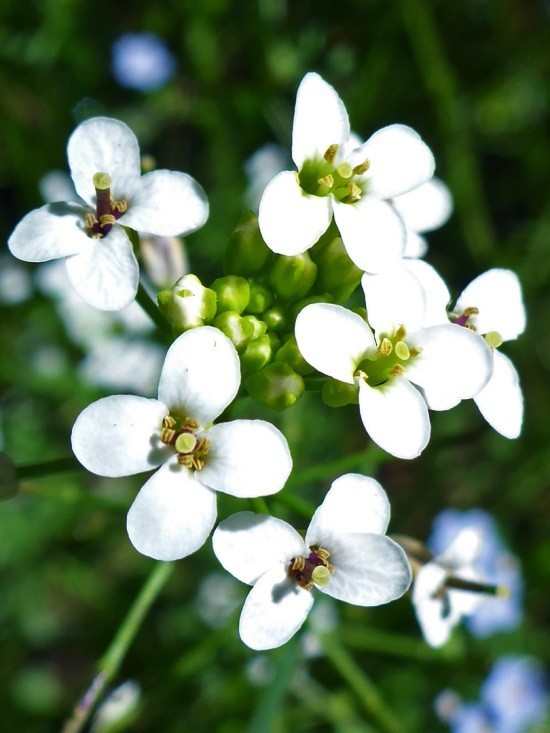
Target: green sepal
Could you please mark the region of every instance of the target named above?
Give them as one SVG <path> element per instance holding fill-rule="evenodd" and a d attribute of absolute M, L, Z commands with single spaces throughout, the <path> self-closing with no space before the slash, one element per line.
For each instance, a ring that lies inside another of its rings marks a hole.
<path fill-rule="evenodd" d="M 248 305 L 250 297 L 250 287 L 248 282 L 245 278 L 232 275 L 228 275 L 217 279 L 212 283 L 211 288 L 217 294 L 217 314 L 227 311 L 232 311 L 241 314 Z"/>
<path fill-rule="evenodd" d="M 220 330 L 231 340 L 237 351 L 243 351 L 252 337 L 254 330 L 253 325 L 248 321 L 235 312 L 230 311 L 226 311 L 215 317 L 212 325 Z"/>
<path fill-rule="evenodd" d="M 266 333 L 267 327 L 264 321 L 259 319 L 252 315 L 246 315 L 242 317 L 244 321 L 246 321 L 251 324 L 253 328 L 253 332 L 252 336 L 250 340 L 252 341 L 258 338 Z"/>
<path fill-rule="evenodd" d="M 273 253 L 264 242 L 258 226 L 257 216 L 251 211 L 246 211 L 241 217 L 228 242 L 224 256 L 224 272 L 228 275 L 235 275 L 250 277 L 258 275 L 274 257 Z"/>
<path fill-rule="evenodd" d="M 325 404 L 331 407 L 342 407 L 349 404 L 358 402 L 358 388 L 356 384 L 349 384 L 329 377 L 323 385 L 322 392 L 322 399 Z"/>
<path fill-rule="evenodd" d="M 248 304 L 246 308 L 246 313 L 257 314 L 261 314 L 271 306 L 274 300 L 274 295 L 264 284 L 252 279 L 249 284 L 250 296 Z"/>
<path fill-rule="evenodd" d="M 279 255 L 277 256 L 269 274 L 269 282 L 278 297 L 285 301 L 295 301 L 301 299 L 309 292 L 317 277 L 317 268 L 309 256 L 308 251 L 298 255 L 292 256 Z"/>
<path fill-rule="evenodd" d="M 272 345 L 269 335 L 265 334 L 249 342 L 240 358 L 241 362 L 241 368 L 243 376 L 246 376 L 256 372 L 268 365 L 272 358 Z"/>
<path fill-rule="evenodd" d="M 245 387 L 252 398 L 274 410 L 281 411 L 291 407 L 302 395 L 305 388 L 303 379 L 286 363 L 272 363 L 261 370 L 249 376 L 245 381 Z"/>
<path fill-rule="evenodd" d="M 299 350 L 295 337 L 291 335 L 275 354 L 275 362 L 287 363 L 298 374 L 302 376 L 306 376 L 314 372 L 314 368 L 305 361 Z"/>

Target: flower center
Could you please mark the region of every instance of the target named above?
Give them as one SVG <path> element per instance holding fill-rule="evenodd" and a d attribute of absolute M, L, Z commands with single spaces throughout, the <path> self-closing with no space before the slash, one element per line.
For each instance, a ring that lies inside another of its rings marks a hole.
<path fill-rule="evenodd" d="M 210 441 L 205 438 L 199 438 L 197 435 L 200 425 L 195 419 L 188 417 L 181 418 L 175 417 L 170 414 L 163 419 L 160 438 L 163 443 L 173 446 L 178 455 L 178 463 L 190 469 L 201 470 L 205 464 L 205 458 L 209 451 L 210 447 Z"/>
<path fill-rule="evenodd" d="M 334 572 L 334 568 L 328 561 L 330 554 L 328 551 L 316 545 L 310 547 L 311 551 L 307 557 L 298 556 L 291 558 L 288 569 L 288 575 L 296 581 L 298 585 L 306 590 L 310 590 L 314 585 L 323 586 L 329 582 L 331 574 Z"/>
<path fill-rule="evenodd" d="M 90 230 L 92 238 L 103 238 L 108 234 L 116 220 L 120 218 L 127 208 L 127 204 L 125 200 L 117 201 L 113 200 L 110 192 L 111 178 L 108 173 L 98 172 L 93 175 L 93 181 L 96 192 L 96 215 L 90 213 L 86 214 L 86 227 Z"/>
<path fill-rule="evenodd" d="M 354 375 L 366 379 L 371 387 L 380 386 L 393 377 L 404 375 L 406 366 L 422 352 L 420 348 L 408 345 L 405 341 L 406 333 L 405 328 L 401 325 L 393 335 L 383 336 L 375 353 L 366 357 L 358 366 Z"/>
<path fill-rule="evenodd" d="M 322 197 L 331 194 L 339 201 L 343 203 L 353 203 L 359 200 L 365 192 L 365 180 L 361 177 L 368 169 L 370 164 L 368 160 L 357 166 L 353 167 L 347 162 L 341 162 L 335 165 L 335 160 L 339 145 L 331 145 L 325 153 L 322 159 L 316 159 L 306 160 L 298 174 L 299 185 L 308 194 Z"/>

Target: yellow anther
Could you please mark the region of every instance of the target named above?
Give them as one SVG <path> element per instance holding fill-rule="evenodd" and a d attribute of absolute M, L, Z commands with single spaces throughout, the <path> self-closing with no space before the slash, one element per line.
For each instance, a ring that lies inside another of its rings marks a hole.
<path fill-rule="evenodd" d="M 85 227 L 91 229 L 94 225 L 94 224 L 98 223 L 96 217 L 91 213 L 86 213 L 85 218 Z"/>
<path fill-rule="evenodd" d="M 386 356 L 390 355 L 393 349 L 393 346 L 391 342 L 388 338 L 383 338 L 383 339 L 379 346 L 377 350 L 377 354 L 381 356 Z"/>
<path fill-rule="evenodd" d="M 403 341 L 406 335 L 406 330 L 404 326 L 405 325 L 400 325 L 397 330 L 395 336 L 396 340 L 399 341 Z"/>
<path fill-rule="evenodd" d="M 324 185 L 330 188 L 334 185 L 334 180 L 333 175 L 329 174 L 319 179 L 318 179 L 317 183 L 320 185 Z"/>
<path fill-rule="evenodd" d="M 390 369 L 389 374 L 389 376 L 393 377 L 402 376 L 405 372 L 405 370 L 403 366 L 398 364 L 396 364 Z"/>
<path fill-rule="evenodd" d="M 293 571 L 301 571 L 304 569 L 305 565 L 305 560 L 302 556 L 298 556 L 294 558 L 293 559 L 292 564 L 290 570 Z"/>
<path fill-rule="evenodd" d="M 344 162 L 340 164 L 336 167 L 337 174 L 345 179 L 352 177 L 353 171 L 351 166 L 348 162 Z"/>
<path fill-rule="evenodd" d="M 492 348 L 498 348 L 502 344 L 503 340 L 501 334 L 496 331 L 491 331 L 486 333 L 484 337 L 488 345 Z"/>
<path fill-rule="evenodd" d="M 175 420 L 171 415 L 167 415 L 163 420 L 163 424 L 162 422 L 163 427 L 168 428 L 174 428 L 176 424 Z"/>
<path fill-rule="evenodd" d="M 322 562 L 326 563 L 326 562 L 330 556 L 330 552 L 327 550 L 323 548 L 316 545 L 312 545 L 310 549 L 315 553 Z"/>
<path fill-rule="evenodd" d="M 106 190 L 110 188 L 112 180 L 108 173 L 102 172 L 96 172 L 93 176 L 93 184 L 96 189 L 101 190 Z"/>
<path fill-rule="evenodd" d="M 347 187 L 349 192 L 347 198 L 348 202 L 352 203 L 359 200 L 362 196 L 362 192 L 359 186 L 353 182 L 350 182 Z"/>
<path fill-rule="evenodd" d="M 161 441 L 166 444 L 170 444 L 172 441 L 176 433 L 172 428 L 165 427 L 161 429 L 160 437 Z"/>
<path fill-rule="evenodd" d="M 465 316 L 478 315 L 480 310 L 476 307 L 469 307 L 465 309 L 464 310 L 462 315 Z"/>
<path fill-rule="evenodd" d="M 364 173 L 369 169 L 370 165 L 370 162 L 367 158 L 363 163 L 358 165 L 353 168 L 353 174 L 358 175 L 360 175 Z"/>
<path fill-rule="evenodd" d="M 411 358 L 417 356 L 422 353 L 423 349 L 420 347 L 411 347 L 409 350 Z"/>
<path fill-rule="evenodd" d="M 184 420 L 182 425 L 183 429 L 190 430 L 196 430 L 200 427 L 198 421 L 193 418 L 187 417 Z"/>
<path fill-rule="evenodd" d="M 410 351 L 408 345 L 403 341 L 398 341 L 395 345 L 395 352 L 398 358 L 402 360 L 407 360 L 410 356 Z"/>
<path fill-rule="evenodd" d="M 339 148 L 339 144 L 334 144 L 329 146 L 323 156 L 324 160 L 329 164 L 333 164 L 336 154 Z"/>
<path fill-rule="evenodd" d="M 115 224 L 116 222 L 116 218 L 111 214 L 104 214 L 99 217 L 99 222 L 102 226 Z"/>
<path fill-rule="evenodd" d="M 324 586 L 329 582 L 331 574 L 330 570 L 326 566 L 320 565 L 314 569 L 311 575 L 311 578 L 314 583 L 319 586 Z"/>
<path fill-rule="evenodd" d="M 122 200 L 112 202 L 112 210 L 116 210 L 122 214 L 123 213 L 127 210 L 127 204 L 126 200 L 122 199 Z"/>

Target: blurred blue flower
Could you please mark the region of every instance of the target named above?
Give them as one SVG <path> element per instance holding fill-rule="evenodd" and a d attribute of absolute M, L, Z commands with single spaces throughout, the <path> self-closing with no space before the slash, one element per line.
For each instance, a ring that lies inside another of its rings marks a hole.
<path fill-rule="evenodd" d="M 429 538 L 427 544 L 432 553 L 436 556 L 442 553 L 462 529 L 469 527 L 477 528 L 483 535 L 483 544 L 475 566 L 489 583 L 506 586 L 510 592 L 510 599 L 487 596 L 466 619 L 467 627 L 472 634 L 478 637 L 486 637 L 498 632 L 516 628 L 521 621 L 523 613 L 522 599 L 523 591 L 523 584 L 520 565 L 518 559 L 510 553 L 499 535 L 494 516 L 482 509 L 476 508 L 463 512 L 453 509 L 447 509 L 439 513 L 432 524 L 432 533 Z"/>
<path fill-rule="evenodd" d="M 479 703 L 467 703 L 461 704 L 450 721 L 452 733 L 494 733 L 494 730 L 491 726 L 485 710 Z"/>
<path fill-rule="evenodd" d="M 112 47 L 112 72 L 116 80 L 121 86 L 146 92 L 156 89 L 165 84 L 174 74 L 176 65 L 174 57 L 162 40 L 153 34 L 148 33 L 128 34 L 123 35 L 116 40 Z"/>

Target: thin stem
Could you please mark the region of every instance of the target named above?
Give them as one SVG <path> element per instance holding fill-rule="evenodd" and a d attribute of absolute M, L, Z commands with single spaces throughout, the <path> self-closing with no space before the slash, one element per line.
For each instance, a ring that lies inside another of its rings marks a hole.
<path fill-rule="evenodd" d="M 292 511 L 310 521 L 315 510 L 314 506 L 305 500 L 290 493 L 286 490 L 285 490 L 273 496 L 273 498 L 276 502 L 285 506 Z"/>
<path fill-rule="evenodd" d="M 146 615 L 170 576 L 174 567 L 173 563 L 160 562 L 156 564 L 139 593 L 105 653 L 98 663 L 98 673 L 74 710 L 71 717 L 62 728 L 62 733 L 80 733 L 88 721 L 94 709 L 107 687 L 116 676 L 124 658 L 140 627 Z"/>
<path fill-rule="evenodd" d="M 321 635 L 321 643 L 330 662 L 358 697 L 366 711 L 384 733 L 405 733 L 405 731 L 388 706 L 372 681 L 356 663 L 352 657 L 333 634 Z"/>
<path fill-rule="evenodd" d="M 140 281 L 136 297 L 136 301 L 153 321 L 156 325 L 163 336 L 172 341 L 172 334 L 168 323 L 158 308 L 154 301 L 150 297 L 142 283 Z"/>
<path fill-rule="evenodd" d="M 18 480 L 33 478 L 37 478 L 57 473 L 78 470 L 82 466 L 74 456 L 69 456 L 40 463 L 20 466 L 15 466 L 15 472 Z"/>
<path fill-rule="evenodd" d="M 381 465 L 391 460 L 391 456 L 374 444 L 371 444 L 364 450 L 331 461 L 323 462 L 305 469 L 294 471 L 287 485 L 295 487 L 322 480 L 333 479 L 352 470 L 360 470 L 365 473 L 373 472 Z"/>
<path fill-rule="evenodd" d="M 256 497 L 251 499 L 252 504 L 255 512 L 268 515 L 270 514 L 269 508 L 264 498 L 260 497 Z"/>
<path fill-rule="evenodd" d="M 402 634 L 397 634 L 375 629 L 345 625 L 340 632 L 340 639 L 348 646 L 360 650 L 366 650 L 372 652 L 425 662 L 455 662 L 462 654 L 453 644 L 437 650 L 429 647 L 420 639 Z"/>

